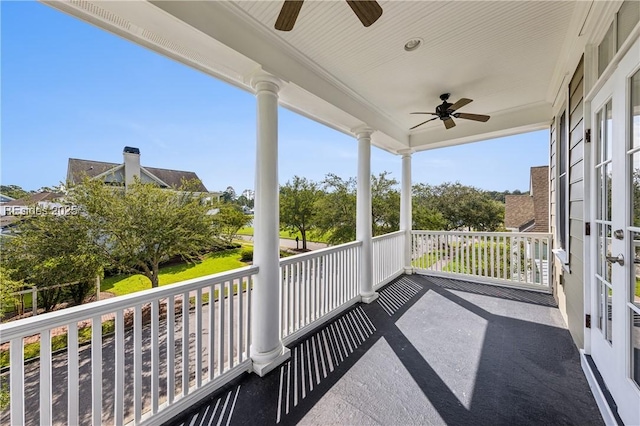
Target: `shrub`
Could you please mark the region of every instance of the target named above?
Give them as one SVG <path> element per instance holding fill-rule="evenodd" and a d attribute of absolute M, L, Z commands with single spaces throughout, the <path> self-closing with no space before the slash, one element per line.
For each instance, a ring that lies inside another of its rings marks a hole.
<path fill-rule="evenodd" d="M 248 262 L 253 261 L 253 249 L 249 248 L 246 248 L 241 251 L 241 255 L 240 260 L 244 262 Z"/>

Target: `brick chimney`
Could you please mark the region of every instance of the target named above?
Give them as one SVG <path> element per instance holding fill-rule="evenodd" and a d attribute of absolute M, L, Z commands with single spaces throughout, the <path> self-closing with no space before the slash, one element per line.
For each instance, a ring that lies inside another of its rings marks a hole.
<path fill-rule="evenodd" d="M 125 187 L 127 187 L 134 182 L 134 178 L 136 177 L 140 178 L 140 151 L 138 148 L 125 146 L 123 151 L 124 163 Z"/>

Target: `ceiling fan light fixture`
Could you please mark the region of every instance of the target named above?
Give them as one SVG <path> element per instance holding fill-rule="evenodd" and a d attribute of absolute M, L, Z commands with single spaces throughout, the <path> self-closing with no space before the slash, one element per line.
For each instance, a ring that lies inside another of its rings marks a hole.
<path fill-rule="evenodd" d="M 417 50 L 423 43 L 423 39 L 419 38 L 412 38 L 406 42 L 404 46 L 404 50 L 409 52 Z"/>

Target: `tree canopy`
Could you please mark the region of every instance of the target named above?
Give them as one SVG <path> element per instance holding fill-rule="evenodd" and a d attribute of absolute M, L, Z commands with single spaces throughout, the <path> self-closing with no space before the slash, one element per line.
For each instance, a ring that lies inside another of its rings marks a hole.
<path fill-rule="evenodd" d="M 307 233 L 309 230 L 317 227 L 316 214 L 317 216 L 317 204 L 321 196 L 321 193 L 317 184 L 304 178 L 294 176 L 292 180 L 288 182 L 280 188 L 280 223 L 281 227 L 292 232 L 299 231 L 302 237 L 302 249 L 307 251 Z"/>
<path fill-rule="evenodd" d="M 213 215 L 208 214 L 210 207 L 205 200 L 205 194 L 197 194 L 191 190 L 188 184 L 178 191 L 166 190 L 151 184 L 144 184 L 137 181 L 126 190 L 107 186 L 98 181 L 86 181 L 73 188 L 71 198 L 75 205 L 79 206 L 81 214 L 86 216 L 93 236 L 93 240 L 108 263 L 116 265 L 123 271 L 143 274 L 149 278 L 153 287 L 158 287 L 158 272 L 160 263 L 178 255 L 187 261 L 193 260 L 201 253 L 210 249 L 214 246 Z"/>

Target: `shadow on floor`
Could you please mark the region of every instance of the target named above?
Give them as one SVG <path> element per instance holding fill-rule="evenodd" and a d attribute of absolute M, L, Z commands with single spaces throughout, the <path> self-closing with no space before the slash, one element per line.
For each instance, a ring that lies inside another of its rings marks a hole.
<path fill-rule="evenodd" d="M 550 295 L 447 279 L 412 275 L 401 277 L 382 289 L 378 300 L 368 305 L 358 305 L 341 316 L 303 338 L 291 347 L 292 359 L 262 379 L 254 375 L 245 375 L 230 383 L 170 423 L 187 425 L 230 424 L 469 424 L 514 425 L 533 424 L 598 425 L 603 423 L 580 366 L 579 355 Z"/>

